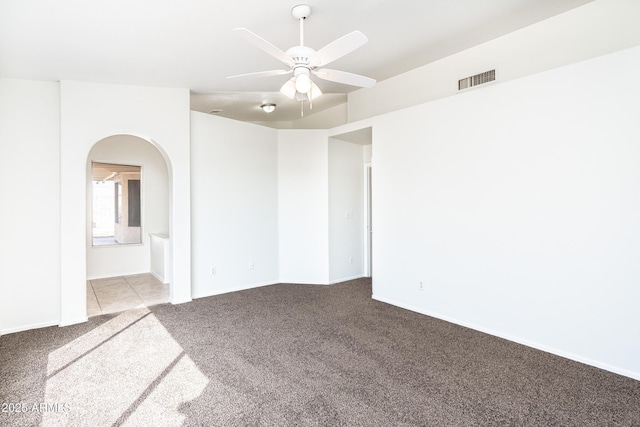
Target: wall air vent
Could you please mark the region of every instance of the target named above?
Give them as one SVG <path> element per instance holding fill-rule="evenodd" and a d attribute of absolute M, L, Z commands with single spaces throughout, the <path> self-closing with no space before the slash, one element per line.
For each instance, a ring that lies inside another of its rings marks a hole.
<path fill-rule="evenodd" d="M 493 70 L 487 71 L 476 75 L 465 78 L 459 80 L 458 85 L 458 89 L 461 90 L 467 89 L 473 87 L 493 81 L 495 81 L 495 69 Z"/>

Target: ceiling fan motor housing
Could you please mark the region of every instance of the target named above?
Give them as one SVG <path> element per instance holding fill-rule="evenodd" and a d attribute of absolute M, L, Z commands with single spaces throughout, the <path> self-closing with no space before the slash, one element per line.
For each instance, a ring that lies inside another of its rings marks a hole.
<path fill-rule="evenodd" d="M 296 46 L 289 48 L 285 53 L 290 56 L 294 63 L 294 67 L 299 66 L 313 67 L 315 65 L 313 64 L 315 57 L 316 51 L 310 47 L 304 46 Z"/>

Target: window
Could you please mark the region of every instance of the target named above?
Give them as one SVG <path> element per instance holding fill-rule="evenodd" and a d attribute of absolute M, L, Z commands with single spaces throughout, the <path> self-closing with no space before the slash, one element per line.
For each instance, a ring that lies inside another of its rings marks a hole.
<path fill-rule="evenodd" d="M 92 240 L 93 246 L 132 244 L 141 244 L 141 166 L 111 164 L 92 162 L 92 185 L 93 192 L 92 211 Z"/>

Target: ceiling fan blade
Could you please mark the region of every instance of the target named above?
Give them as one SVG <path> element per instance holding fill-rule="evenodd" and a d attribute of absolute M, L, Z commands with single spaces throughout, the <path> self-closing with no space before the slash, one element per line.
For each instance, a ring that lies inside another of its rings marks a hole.
<path fill-rule="evenodd" d="M 334 61 L 358 48 L 366 43 L 368 39 L 361 31 L 354 31 L 328 44 L 316 52 L 316 57 L 318 61 L 317 66 L 323 66 Z"/>
<path fill-rule="evenodd" d="M 313 72 L 316 76 L 324 80 L 356 86 L 369 88 L 375 85 L 376 80 L 371 78 L 356 74 L 330 69 L 322 69 Z"/>
<path fill-rule="evenodd" d="M 293 70 L 270 70 L 266 71 L 247 73 L 238 75 L 228 76 L 227 79 L 240 78 L 249 77 L 253 78 L 262 77 L 279 76 L 289 74 L 293 72 Z"/>
<path fill-rule="evenodd" d="M 283 51 L 271 43 L 246 28 L 236 28 L 232 30 L 242 37 L 247 41 L 275 58 L 292 67 L 293 63 L 291 58 Z"/>

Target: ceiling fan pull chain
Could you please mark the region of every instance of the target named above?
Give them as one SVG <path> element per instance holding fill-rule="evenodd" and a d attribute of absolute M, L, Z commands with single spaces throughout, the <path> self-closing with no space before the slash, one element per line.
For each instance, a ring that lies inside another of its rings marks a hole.
<path fill-rule="evenodd" d="M 300 102 L 301 108 L 301 117 L 304 117 L 304 111 L 303 107 L 304 105 L 304 101 L 302 101 Z"/>

